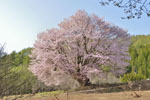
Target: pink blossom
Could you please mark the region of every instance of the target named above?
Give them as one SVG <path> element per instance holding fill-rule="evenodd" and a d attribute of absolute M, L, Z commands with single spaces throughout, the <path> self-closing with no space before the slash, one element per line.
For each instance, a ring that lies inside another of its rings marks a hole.
<path fill-rule="evenodd" d="M 65 20 L 59 24 L 59 28 L 55 29 L 51 29 L 46 31 L 39 34 L 38 33 L 38 38 L 34 45 L 34 48 L 31 56 L 32 60 L 31 64 L 30 69 L 40 80 L 44 82 L 48 85 L 54 84 L 56 85 L 60 84 L 63 80 L 63 76 L 67 75 L 78 81 L 82 84 L 86 85 L 89 81 L 89 80 L 88 76 L 93 73 L 102 74 L 103 70 L 101 66 L 110 66 L 110 72 L 114 73 L 115 75 L 119 75 L 123 74 L 126 70 L 125 69 L 128 64 L 126 61 L 131 59 L 130 58 L 128 52 L 128 47 L 130 43 L 129 38 L 130 40 L 130 37 L 126 31 L 105 21 L 101 18 L 95 15 L 90 15 L 85 12 L 86 11 L 79 10 L 76 14 Z"/>

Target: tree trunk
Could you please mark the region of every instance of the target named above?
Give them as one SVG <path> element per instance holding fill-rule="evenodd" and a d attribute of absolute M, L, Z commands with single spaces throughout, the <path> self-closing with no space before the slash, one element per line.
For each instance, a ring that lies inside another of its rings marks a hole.
<path fill-rule="evenodd" d="M 73 75 L 73 78 L 79 82 L 81 86 L 89 86 L 91 84 L 89 78 L 88 79 L 86 75 L 82 75 L 79 73 L 77 73 Z"/>

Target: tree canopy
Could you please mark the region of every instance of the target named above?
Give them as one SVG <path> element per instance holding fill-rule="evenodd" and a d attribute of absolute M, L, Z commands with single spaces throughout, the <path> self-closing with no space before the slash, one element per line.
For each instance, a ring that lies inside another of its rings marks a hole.
<path fill-rule="evenodd" d="M 114 75 L 118 76 L 126 72 L 126 66 L 129 64 L 125 61 L 130 60 L 130 58 L 128 52 L 128 47 L 130 43 L 130 37 L 126 31 L 105 21 L 101 18 L 95 15 L 90 15 L 88 14 L 84 11 L 79 10 L 77 13 L 69 18 L 60 23 L 58 28 L 48 30 L 39 34 L 38 37 L 37 41 L 35 42 L 31 57 L 32 61 L 31 64 L 30 69 L 40 80 L 44 82 L 48 85 L 54 84 L 56 85 L 61 84 L 65 75 L 69 76 L 76 80 L 83 85 L 86 85 L 90 83 L 90 78 L 89 78 L 92 73 L 99 75 L 103 75 L 104 67 L 109 67 L 109 71 L 113 73 Z"/>
<path fill-rule="evenodd" d="M 125 81 L 132 81 L 144 79 L 150 78 L 150 36 L 138 35 L 140 36 L 132 36 L 132 40 L 131 38 L 132 43 L 131 43 L 129 51 L 130 53 L 131 58 L 130 62 L 130 66 L 128 66 L 128 70 L 126 74 L 125 75 L 124 74 L 123 81 L 127 82 Z"/>

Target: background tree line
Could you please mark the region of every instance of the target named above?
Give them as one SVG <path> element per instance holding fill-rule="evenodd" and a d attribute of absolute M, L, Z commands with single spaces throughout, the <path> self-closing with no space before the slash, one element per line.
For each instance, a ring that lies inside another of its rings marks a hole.
<path fill-rule="evenodd" d="M 49 91 L 53 88 L 47 87 L 36 78 L 28 69 L 30 63 L 30 59 L 29 55 L 31 52 L 32 48 L 26 48 L 28 49 L 24 49 L 19 52 L 17 52 L 13 51 L 12 53 L 8 54 L 5 53 L 1 56 L 0 61 L 0 97 L 2 97 L 8 95 L 22 94 L 33 93 L 43 91 Z M 0 54 L 2 54 L 1 52 Z M 2 47 L 1 48 L 2 50 Z"/>
<path fill-rule="evenodd" d="M 130 62 L 130 66 L 126 67 L 129 69 L 127 69 L 127 73 L 123 75 L 125 76 L 122 77 L 122 80 L 123 82 L 132 81 L 144 79 L 149 79 L 150 77 L 150 38 L 149 34 L 148 36 L 143 35 L 139 35 L 137 36 L 132 36 L 131 41 L 130 49 L 129 50 L 131 58 Z"/>

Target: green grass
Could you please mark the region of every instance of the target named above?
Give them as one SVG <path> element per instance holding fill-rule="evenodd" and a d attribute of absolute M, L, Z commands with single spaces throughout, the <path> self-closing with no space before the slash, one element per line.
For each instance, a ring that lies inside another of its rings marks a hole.
<path fill-rule="evenodd" d="M 65 92 L 63 91 L 52 91 L 50 92 L 45 92 L 37 93 L 34 95 L 30 94 L 26 94 L 22 95 L 22 96 L 23 97 L 18 100 L 25 100 L 27 98 L 31 98 L 29 97 L 36 98 L 49 97 L 54 96 Z M 5 100 L 12 100 L 17 97 L 21 96 L 21 95 L 9 95 L 11 96 L 6 96 L 2 99 Z M 2 100 L 1 97 L 0 100 Z"/>

